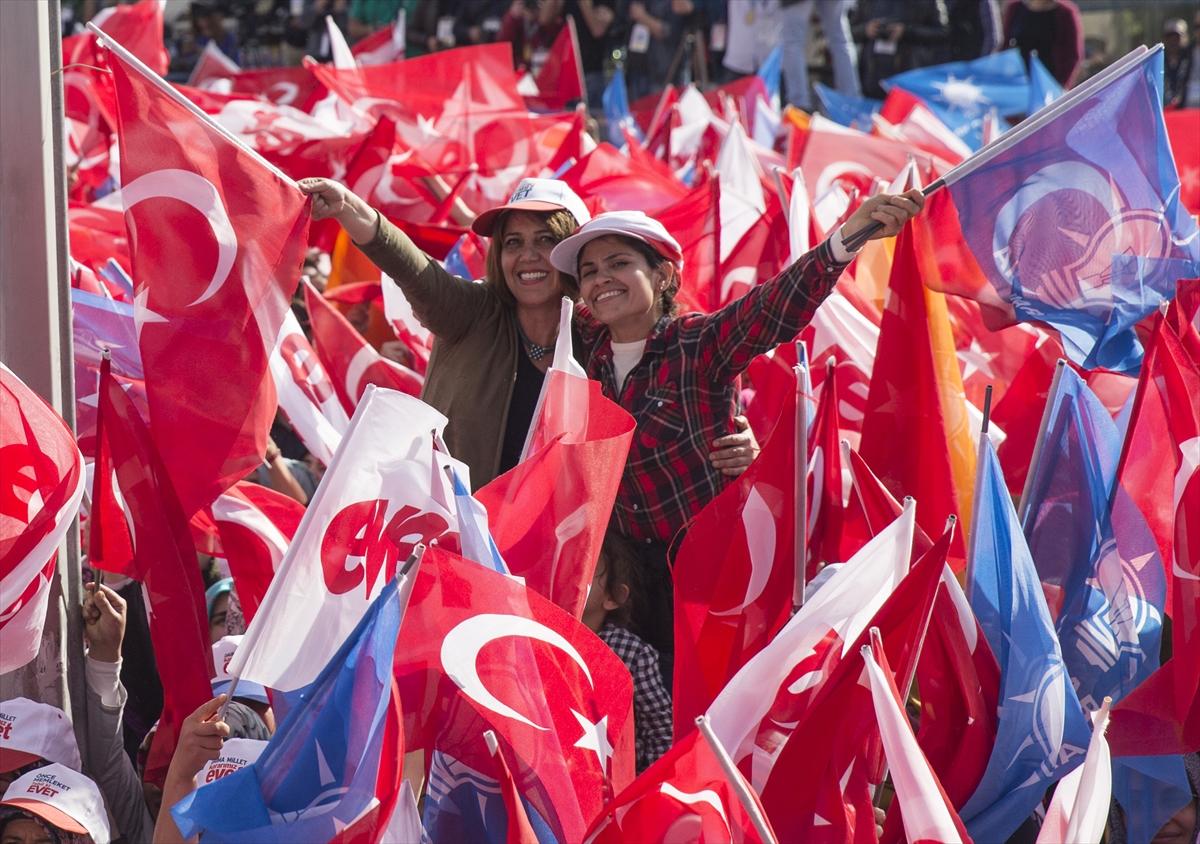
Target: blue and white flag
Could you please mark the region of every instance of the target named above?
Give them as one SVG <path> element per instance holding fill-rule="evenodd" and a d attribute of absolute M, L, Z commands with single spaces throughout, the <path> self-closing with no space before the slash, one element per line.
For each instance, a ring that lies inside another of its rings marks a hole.
<path fill-rule="evenodd" d="M 458 518 L 460 543 L 463 557 L 478 562 L 503 574 L 508 574 L 509 570 L 492 537 L 488 522 L 487 511 L 483 504 L 473 497 L 457 472 L 452 470 L 454 495 Z"/>
<path fill-rule="evenodd" d="M 1131 54 L 1106 75 L 1067 94 L 1050 112 L 1027 121 L 975 160 L 969 160 L 944 176 L 959 214 L 963 236 L 998 298 L 1011 304 L 1017 321 L 1044 321 L 1058 329 L 1069 358 L 1086 369 L 1100 367 L 1135 375 L 1144 353 L 1132 327 L 1174 294 L 1176 280 L 1200 275 L 1200 237 L 1196 224 L 1179 199 L 1180 184 L 1162 115 L 1162 48 Z"/>
<path fill-rule="evenodd" d="M 872 116 L 880 111 L 884 101 L 857 96 L 843 94 L 819 82 L 814 82 L 814 89 L 829 118 L 842 125 L 869 133 L 873 124 Z"/>
<path fill-rule="evenodd" d="M 1056 628 L 1069 676 L 1085 711 L 1098 710 L 1106 696 L 1118 702 L 1157 669 L 1167 582 L 1155 539 L 1140 512 L 1115 485 L 1122 438 L 1109 413 L 1074 370 L 1064 367 L 1055 393 L 1049 397 L 1045 434 L 1037 462 L 1031 469 L 1028 504 L 1022 515 L 1024 531 L 1045 592 L 1058 598 Z M 1180 757 L 1113 758 L 1113 793 L 1124 808 L 1131 841 L 1148 842 L 1168 819 L 1191 798 Z"/>
<path fill-rule="evenodd" d="M 456 844 L 468 841 L 483 844 L 508 844 L 507 831 L 508 814 L 498 781 L 495 777 L 482 773 L 441 751 L 434 750 L 431 757 L 423 820 L 431 844 Z M 558 844 L 554 834 L 533 805 L 522 795 L 522 801 L 531 826 L 540 844 Z"/>
<path fill-rule="evenodd" d="M 972 527 L 968 588 L 971 606 L 998 661 L 1001 672 L 997 737 L 981 783 L 959 813 L 973 841 L 1006 841 L 1041 801 L 1048 786 L 1083 762 L 1091 733 L 1069 678 L 1034 564 L 1012 505 L 993 445 L 985 436 L 981 445 Z"/>
<path fill-rule="evenodd" d="M 413 577 L 393 579 L 385 586 L 354 630 L 329 661 L 299 705 L 291 711 L 256 762 L 188 795 L 170 810 L 184 838 L 191 838 L 203 831 L 206 844 L 225 842 L 326 842 L 369 810 L 376 799 L 382 752 L 397 753 L 401 748 L 384 748 L 385 725 L 392 697 L 393 652 Z"/>

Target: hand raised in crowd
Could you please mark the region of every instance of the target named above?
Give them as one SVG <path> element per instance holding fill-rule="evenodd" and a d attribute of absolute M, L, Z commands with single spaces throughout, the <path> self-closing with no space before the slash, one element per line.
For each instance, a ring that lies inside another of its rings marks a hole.
<path fill-rule="evenodd" d="M 84 633 L 89 645 L 88 657 L 101 662 L 116 663 L 121 659 L 121 646 L 126 625 L 126 602 L 113 590 L 102 584 L 90 583 L 85 586 L 87 592 L 82 611 L 84 623 Z"/>
<path fill-rule="evenodd" d="M 735 433 L 713 440 L 711 445 L 714 450 L 709 455 L 710 464 L 727 476 L 735 477 L 743 474 L 758 455 L 760 448 L 745 416 L 738 416 L 734 418 Z"/>
<path fill-rule="evenodd" d="M 178 783 L 191 782 L 206 762 L 217 759 L 220 755 L 225 739 L 230 734 L 230 727 L 223 721 L 217 720 L 217 715 L 226 698 L 226 694 L 221 694 L 201 706 L 184 720 L 177 745 L 168 770 L 168 781 L 174 780 Z"/>
<path fill-rule="evenodd" d="M 305 178 L 298 183 L 302 192 L 312 197 L 312 220 L 318 221 L 333 217 L 343 227 L 356 243 L 367 243 L 373 239 L 378 229 L 379 214 L 365 202 L 346 187 L 335 181 L 323 178 Z"/>
<path fill-rule="evenodd" d="M 896 236 L 907 222 L 923 209 L 925 202 L 924 194 L 918 189 L 912 189 L 904 193 L 895 195 L 881 194 L 868 199 L 851 215 L 842 228 L 842 240 L 848 240 L 858 231 L 873 222 L 883 223 L 884 228 L 871 235 L 870 240 Z"/>

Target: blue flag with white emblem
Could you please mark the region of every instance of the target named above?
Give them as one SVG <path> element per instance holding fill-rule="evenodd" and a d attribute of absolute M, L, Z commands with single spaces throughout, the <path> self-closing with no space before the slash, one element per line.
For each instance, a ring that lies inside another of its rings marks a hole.
<path fill-rule="evenodd" d="M 884 101 L 863 97 L 843 94 L 819 82 L 814 82 L 814 89 L 830 118 L 839 124 L 869 133 L 873 124 L 872 116 L 880 111 Z"/>
<path fill-rule="evenodd" d="M 993 445 L 985 436 L 977 469 L 980 473 L 972 521 L 972 557 L 968 586 L 971 606 L 1001 667 L 999 719 L 995 743 L 981 782 L 959 813 L 973 841 L 1006 841 L 1041 801 L 1048 786 L 1083 762 L 1091 733 L 1067 673 L 1035 567 L 1012 505 Z"/>
<path fill-rule="evenodd" d="M 182 834 L 188 839 L 203 831 L 206 844 L 225 842 L 327 842 L 370 809 L 375 800 L 382 752 L 397 752 L 399 748 L 384 748 L 385 725 L 391 700 L 393 655 L 402 615 L 402 601 L 397 589 L 399 580 L 395 578 L 385 586 L 356 627 L 281 726 L 255 763 L 194 791 L 170 810 Z"/>
<path fill-rule="evenodd" d="M 1116 703 L 1157 669 L 1166 591 L 1165 573 L 1154 537 L 1138 508 L 1115 486 L 1122 439 L 1108 411 L 1073 370 L 1065 367 L 1049 400 L 1042 448 L 1030 475 L 1028 504 L 1021 520 L 1044 591 L 1051 596 L 1064 663 L 1084 709 L 1097 710 L 1107 695 Z M 1185 771 L 1179 756 L 1113 758 L 1113 793 L 1124 809 L 1130 842 L 1146 842 L 1191 798 Z"/>
<path fill-rule="evenodd" d="M 977 150 L 982 146 L 984 119 L 993 108 L 1003 118 L 1025 113 L 1028 106 L 1030 86 L 1024 62 L 1018 49 L 1012 49 L 966 62 L 954 62 L 918 68 L 895 75 L 883 81 L 882 86 L 889 91 L 893 85 L 921 97 L 936 115 L 972 148 Z"/>
<path fill-rule="evenodd" d="M 1058 329 L 1069 358 L 1086 369 L 1099 367 L 1134 375 L 1144 354 L 1132 326 L 1174 295 L 1176 279 L 1200 275 L 1200 232 L 1179 198 L 1180 184 L 1162 116 L 1162 47 L 1134 53 L 1093 83 L 1072 91 L 1026 130 L 1017 129 L 974 163 L 971 159 L 946 176 L 966 242 L 998 298 L 1011 304 L 1017 321 L 1044 321 Z"/>

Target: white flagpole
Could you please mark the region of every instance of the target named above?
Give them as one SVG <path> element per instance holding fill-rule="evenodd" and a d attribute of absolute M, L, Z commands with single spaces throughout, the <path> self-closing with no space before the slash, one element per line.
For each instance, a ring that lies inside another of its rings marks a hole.
<path fill-rule="evenodd" d="M 90 22 L 86 26 L 105 46 L 115 53 L 178 104 L 188 110 L 198 119 L 236 145 L 279 178 L 299 191 L 298 184 L 232 133 L 180 93 L 160 76 L 151 70 L 139 59 L 110 36 Z"/>
<path fill-rule="evenodd" d="M 750 818 L 764 844 L 777 844 L 777 840 L 753 797 L 745 780 L 734 764 L 728 753 L 714 733 L 706 715 L 696 718 L 696 724 L 721 766 L 726 776 Z"/>
<path fill-rule="evenodd" d="M 1034 471 L 1038 465 L 1043 450 L 1045 437 L 1054 402 L 1057 395 L 1062 374 L 1066 366 L 1066 360 L 1058 359 L 1041 420 L 1032 456 L 1029 464 L 1025 481 L 1017 509 L 1018 521 L 1024 531 L 1029 501 L 1032 490 Z"/>
<path fill-rule="evenodd" d="M 794 368 L 796 381 L 795 394 L 796 406 L 795 423 L 794 494 L 794 523 L 795 527 L 794 556 L 794 583 L 793 606 L 797 609 L 803 607 L 806 582 L 807 538 L 807 477 L 808 465 L 807 452 L 808 448 L 807 427 L 807 368 L 802 363 Z"/>

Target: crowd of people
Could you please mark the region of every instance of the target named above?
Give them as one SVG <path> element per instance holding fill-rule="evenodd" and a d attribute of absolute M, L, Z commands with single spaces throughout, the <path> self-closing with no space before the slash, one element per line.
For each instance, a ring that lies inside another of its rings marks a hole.
<path fill-rule="evenodd" d="M 660 221 L 637 210 L 593 214 L 568 185 L 555 179 L 525 178 L 507 202 L 474 217 L 469 229 L 488 242 L 483 284 L 456 277 L 378 210 L 337 180 L 307 177 L 298 186 L 312 201 L 312 220 L 334 220 L 369 260 L 402 290 L 416 318 L 434 336 L 421 398 L 448 418 L 444 440 L 478 489 L 519 464 L 556 345 L 570 340 L 578 365 L 637 425 L 581 621 L 625 663 L 632 677 L 637 772 L 642 772 L 671 748 L 674 642 L 672 566 L 679 539 L 703 508 L 751 464 L 759 449 L 743 418 L 739 379 L 754 358 L 798 336 L 866 241 L 896 236 L 926 205 L 920 189 L 868 197 L 818 245 L 713 314 L 679 314 L 683 248 Z M 1071 0 L 713 0 L 260 0 L 205 0 L 191 4 L 185 33 L 174 38 L 171 71 L 181 79 L 209 41 L 245 67 L 330 58 L 324 16 L 330 14 L 352 44 L 405 15 L 407 56 L 498 40 L 512 44 L 514 67 L 534 72 L 569 18 L 577 33 L 589 107 L 598 110 L 616 60 L 624 66 L 630 99 L 656 94 L 669 84 L 719 82 L 754 73 L 780 44 L 784 101 L 813 112 L 812 70 L 816 67 L 844 94 L 881 98 L 880 81 L 907 69 L 978 57 L 1009 46 L 1038 56 L 1065 89 L 1077 81 L 1083 61 L 1082 24 Z M 0 844 L 73 844 L 185 840 L 168 810 L 200 786 L 256 759 L 277 729 L 271 691 L 226 671 L 248 625 L 232 578 L 217 558 L 200 555 L 213 664 L 212 699 L 186 718 L 163 782 L 143 782 L 164 698 L 148 630 L 147 597 L 141 583 L 83 568 L 87 746 L 81 751 L 65 711 L 22 697 L 0 702 Z M 325 469 L 279 412 L 253 480 L 306 506 L 313 500 Z M 1167 106 L 1200 106 L 1200 45 L 1191 44 L 1187 22 L 1172 18 L 1164 27 Z M 1185 756 L 1193 798 L 1154 841 L 1196 842 L 1200 761 Z M 330 254 L 312 248 L 302 273 L 319 291 L 330 271 Z M 362 335 L 368 331 L 369 304 L 350 305 L 347 316 Z M 576 303 L 570 339 L 559 336 L 564 295 Z M 824 34 L 823 54 L 815 63 L 808 39 L 816 24 Z M 83 0 L 73 13 L 82 21 L 94 14 L 102 0 Z M 398 341 L 383 353 L 410 364 L 413 352 Z M 307 324 L 301 293 L 292 307 Z"/>
<path fill-rule="evenodd" d="M 702 89 L 756 72 L 776 46 L 781 44 L 784 100 L 807 112 L 815 108 L 809 73 L 844 94 L 883 99 L 880 80 L 906 70 L 953 61 L 968 61 L 1008 47 L 1018 47 L 1026 59 L 1034 50 L 1058 82 L 1066 87 L 1103 68 L 1095 61 L 1085 62 L 1083 24 L 1073 0 L 258 0 L 194 0 L 186 13 L 167 25 L 172 78 L 183 82 L 209 41 L 244 68 L 299 64 L 305 55 L 328 62 L 332 53 L 324 18 L 331 16 L 351 44 L 392 24 L 404 11 L 406 55 L 412 57 L 461 46 L 501 41 L 511 43 L 516 68 L 536 72 L 568 18 L 574 24 L 590 109 L 601 112 L 601 96 L 617 62 L 623 66 L 630 100 L 659 93 L 665 86 L 696 82 Z M 1174 17 L 1164 24 L 1163 40 L 1168 52 L 1168 104 L 1200 99 L 1200 74 L 1188 22 Z M 75 0 L 64 7 L 65 32 L 75 32 L 110 0 Z"/>

